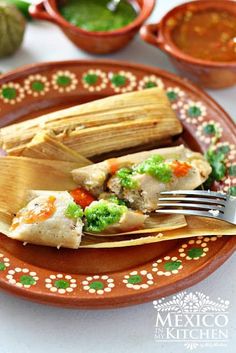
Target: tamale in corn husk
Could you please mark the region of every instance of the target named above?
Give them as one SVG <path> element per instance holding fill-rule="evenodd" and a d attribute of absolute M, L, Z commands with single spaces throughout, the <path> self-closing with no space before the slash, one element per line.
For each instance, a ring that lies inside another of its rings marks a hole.
<path fill-rule="evenodd" d="M 0 231 L 4 234 L 10 236 L 9 227 L 15 213 L 24 206 L 27 198 L 28 189 L 61 190 L 69 190 L 75 188 L 76 184 L 71 179 L 70 171 L 79 165 L 75 163 L 43 160 L 39 160 L 21 157 L 4 157 L 0 159 L 0 168 L 2 172 L 0 176 L 0 184 L 2 192 L 0 199 Z M 150 235 L 153 230 L 140 232 L 140 234 L 127 234 L 116 236 L 116 238 L 110 237 L 84 235 L 82 239 L 81 247 L 96 248 L 119 247 L 139 245 L 166 240 L 191 237 L 201 235 L 233 235 L 236 231 L 236 226 L 230 225 L 224 222 L 196 217 L 187 217 L 187 227 L 182 224 L 182 228 L 169 230 L 165 219 L 166 215 L 161 215 L 158 219 L 158 225 L 161 230 L 161 224 L 166 227 L 163 231 Z M 170 224 L 174 224 L 169 219 Z M 33 242 L 37 244 L 37 239 Z"/>
<path fill-rule="evenodd" d="M 155 146 L 159 146 L 161 141 L 165 140 L 165 138 L 157 125 L 155 120 L 146 119 L 146 120 L 135 122 L 137 121 L 119 123 L 115 124 L 108 124 L 101 126 L 83 129 L 78 131 L 74 131 L 69 134 L 64 135 L 62 134 L 54 136 L 60 143 L 88 158 L 92 158 L 94 156 L 98 156 L 102 154 L 106 154 L 110 152 L 114 152 L 135 146 L 143 145 L 147 145 L 156 140 Z M 28 148 L 29 144 L 22 144 L 6 150 L 9 155 L 19 156 L 24 155 L 24 150 Z M 47 130 L 48 133 L 51 133 L 51 130 Z M 166 130 L 170 128 L 167 125 Z M 37 148 L 35 144 L 33 148 Z"/>
<path fill-rule="evenodd" d="M 36 134 L 32 141 L 27 144 L 25 148 L 24 147 L 20 153 L 20 156 L 28 157 L 33 158 L 40 159 L 57 160 L 62 161 L 73 162 L 77 163 L 82 167 L 91 164 L 92 162 L 77 152 L 71 149 L 62 143 L 57 140 L 53 135 L 43 132 L 39 132 L 41 133 Z"/>
<path fill-rule="evenodd" d="M 207 219 L 198 217 L 188 216 L 187 218 L 187 226 L 179 229 L 161 232 L 156 234 L 147 234 L 139 235 L 135 234 L 125 235 L 121 235 L 114 238 L 112 237 L 98 237 L 90 235 L 85 235 L 82 237 L 82 241 L 79 248 L 109 248 L 124 247 L 135 246 L 171 240 L 178 239 L 195 237 L 196 236 L 210 236 L 235 235 L 236 230 L 236 226 L 220 221 L 212 219 Z M 10 236 L 9 228 L 11 224 L 12 216 L 0 211 L 0 232 L 8 236 Z"/>
<path fill-rule="evenodd" d="M 12 223 L 13 227 L 10 226 L 10 233 L 7 229 L 7 234 L 10 238 L 33 244 L 57 247 L 78 248 L 80 244 L 81 236 L 85 239 L 88 235 L 82 232 L 83 221 L 80 218 L 79 222 L 81 226 L 80 228 L 80 240 L 78 243 L 78 238 L 73 236 L 74 227 L 71 228 L 68 224 L 68 220 L 72 224 L 72 220 L 65 217 L 65 214 L 60 211 L 62 210 L 55 209 L 56 214 L 52 214 L 49 222 L 34 221 L 33 224 L 22 221 L 19 221 L 20 213 L 17 214 Z M 31 197 L 31 192 L 27 193 L 25 198 L 27 201 L 23 208 L 19 211 L 24 213 L 27 208 L 33 206 L 33 205 L 38 206 L 38 204 L 43 197 L 46 202 L 50 197 L 55 196 L 58 204 L 60 194 L 67 194 L 69 197 L 69 193 L 64 191 L 60 192 L 56 191 L 36 191 L 39 197 Z M 184 227 L 186 224 L 184 216 L 172 217 L 160 216 L 159 219 L 159 231 L 180 227 Z M 145 229 L 144 232 L 140 233 L 141 237 L 154 231 L 156 233 L 158 229 L 157 223 L 153 225 L 157 227 L 157 229 Z M 124 236 L 130 236 L 132 233 L 127 232 Z M 60 213 L 60 218 L 54 215 Z M 66 203 L 62 206 L 66 209 Z M 38 207 L 34 210 L 39 211 Z M 14 227 L 17 222 L 17 228 Z M 62 233 L 64 229 L 66 233 Z M 137 237 L 136 233 L 133 237 Z M 62 205 L 60 202 L 60 209 Z"/>
<path fill-rule="evenodd" d="M 162 238 L 162 233 L 149 236 L 149 235 L 142 237 L 135 235 L 127 237 L 121 236 L 117 238 L 114 242 L 113 238 L 99 237 L 94 237 L 89 235 L 85 235 L 82 237 L 82 241 L 79 247 L 84 248 L 111 248 L 120 247 L 133 246 L 142 245 L 150 243 L 159 242 L 161 236 Z M 0 233 L 7 235 L 5 236 L 11 237 L 11 233 L 10 228 L 12 219 L 12 215 L 8 215 L 5 213 L 0 211 Z M 42 244 L 37 244 L 37 240 L 35 243 L 37 245 L 44 245 Z"/>
<path fill-rule="evenodd" d="M 5 234 L 11 237 L 11 233 L 9 231 L 9 227 L 15 214 L 29 201 L 28 197 L 30 189 L 57 190 L 68 190 L 73 189 L 77 186 L 73 181 L 71 175 L 71 170 L 78 166 L 78 163 L 41 160 L 24 157 L 9 157 L 0 158 L 0 168 L 2 172 L 0 176 L 0 186 L 5 192 L 0 195 L 0 230 Z M 182 227 L 186 225 L 184 216 L 162 216 L 156 215 L 156 222 L 151 225 L 153 226 L 150 232 L 161 230 L 170 229 L 178 227 Z M 33 239 L 32 242 L 37 244 L 37 239 Z M 154 227 L 156 223 L 157 228 L 155 230 Z M 37 196 L 37 193 L 32 194 L 32 195 Z M 145 232 L 149 232 L 145 228 Z"/>
<path fill-rule="evenodd" d="M 53 161 L 23 157 L 16 157 L 8 156 L 6 157 L 0 158 L 0 168 L 2 172 L 0 175 L 0 188 L 7 192 L 0 194 L 0 211 L 12 217 L 16 213 L 28 202 L 28 198 L 29 190 L 46 190 L 61 191 L 74 189 L 78 186 L 76 184 L 72 179 L 71 170 L 78 166 L 78 163 L 57 161 Z M 145 224 L 145 228 L 144 232 L 156 232 L 160 230 L 171 229 L 179 227 L 184 227 L 186 224 L 184 216 L 180 215 L 168 216 L 170 215 L 155 215 Z"/>
<path fill-rule="evenodd" d="M 178 134 L 182 132 L 182 127 L 171 107 L 164 91 L 159 88 L 153 88 L 135 92 L 127 93 L 106 98 L 59 111 L 26 121 L 5 127 L 1 129 L 0 142 L 0 146 L 11 155 L 19 155 L 21 152 L 34 137 L 38 133 L 40 128 L 49 133 L 53 132 L 57 140 L 86 157 L 89 157 L 100 154 L 149 143 L 160 139 L 162 140 Z"/>

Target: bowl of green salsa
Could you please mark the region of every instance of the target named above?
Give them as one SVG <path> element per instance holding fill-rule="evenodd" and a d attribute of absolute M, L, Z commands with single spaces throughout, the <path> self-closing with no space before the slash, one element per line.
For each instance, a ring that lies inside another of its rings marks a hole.
<path fill-rule="evenodd" d="M 107 7 L 108 0 L 68 0 L 63 3 L 59 8 L 60 14 L 69 22 L 76 26 L 85 30 L 94 32 L 113 31 L 119 29 L 128 25 L 135 20 L 138 15 L 138 9 L 131 3 L 125 0 L 121 1 L 115 12 L 110 11 Z"/>
<path fill-rule="evenodd" d="M 155 0 L 121 0 L 115 12 L 110 11 L 107 7 L 109 0 L 44 0 L 42 3 L 30 5 L 30 14 L 35 18 L 49 21 L 59 25 L 62 30 L 69 39 L 78 47 L 85 51 L 96 54 L 104 54 L 116 51 L 128 44 L 151 13 L 155 4 Z"/>

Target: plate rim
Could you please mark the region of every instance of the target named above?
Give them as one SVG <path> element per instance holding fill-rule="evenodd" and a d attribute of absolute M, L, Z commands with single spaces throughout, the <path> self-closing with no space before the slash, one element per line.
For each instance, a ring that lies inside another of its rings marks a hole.
<path fill-rule="evenodd" d="M 44 62 L 27 65 L 22 66 L 0 76 L 0 84 L 4 84 L 7 81 L 17 79 L 28 74 L 32 74 L 36 72 L 42 72 L 48 68 L 59 68 L 70 65 L 70 66 L 87 65 L 89 66 L 99 64 L 117 66 L 126 68 L 135 69 L 147 72 L 161 74 L 165 77 L 188 88 L 193 92 L 197 94 L 198 97 L 208 101 L 222 115 L 222 119 L 227 122 L 229 127 L 235 128 L 235 124 L 228 113 L 207 93 L 192 83 L 187 79 L 179 77 L 175 74 L 157 67 L 124 61 L 102 59 L 88 60 L 69 60 Z M 113 297 L 89 297 L 86 299 L 82 299 L 77 296 L 73 296 L 65 298 L 58 295 L 55 302 L 55 296 L 50 293 L 28 291 L 24 288 L 19 288 L 1 280 L 0 278 L 0 287 L 5 290 L 11 293 L 32 301 L 58 306 L 85 309 L 103 309 L 116 308 L 144 303 L 153 299 L 160 295 L 160 288 L 150 287 L 148 291 L 142 292 L 127 293 Z M 236 249 L 236 238 L 230 235 L 230 238 L 218 252 L 207 259 L 203 264 L 198 266 L 190 275 L 175 280 L 172 284 L 173 290 L 169 284 L 161 286 L 161 296 L 166 295 L 166 290 L 169 296 L 177 291 L 182 290 L 195 284 L 207 277 L 222 265 L 233 253 Z M 122 302 L 119 298 L 123 298 Z"/>
<path fill-rule="evenodd" d="M 87 64 L 89 65 L 97 63 L 107 65 L 123 66 L 128 67 L 140 69 L 148 71 L 153 72 L 163 73 L 166 77 L 173 79 L 181 84 L 184 82 L 184 85 L 189 86 L 191 90 L 195 92 L 201 96 L 207 97 L 207 99 L 225 115 L 225 117 L 232 127 L 236 127 L 236 124 L 222 106 L 213 98 L 205 91 L 193 83 L 188 79 L 184 77 L 181 77 L 174 73 L 168 71 L 159 67 L 156 67 L 137 63 L 133 63 L 125 60 L 99 59 L 94 60 L 90 59 L 80 59 L 76 60 L 68 60 L 52 61 L 48 61 L 24 65 L 18 68 L 12 70 L 6 73 L 0 74 L 0 84 L 5 83 L 5 80 L 18 78 L 23 73 L 27 73 L 32 74 L 38 68 L 45 67 L 71 65 Z"/>
<path fill-rule="evenodd" d="M 10 285 L 8 282 L 4 282 L 0 280 L 0 288 L 12 295 L 41 304 L 64 308 L 77 309 L 94 309 L 99 310 L 118 309 L 120 308 L 143 304 L 162 297 L 169 296 L 186 289 L 202 281 L 212 274 L 231 257 L 236 249 L 236 242 L 233 236 L 228 236 L 231 238 L 220 250 L 221 255 L 219 259 L 219 252 L 209 257 L 208 260 L 194 270 L 189 276 L 175 280 L 171 285 L 173 287 L 170 291 L 170 284 L 164 285 L 160 288 L 152 288 L 147 292 L 145 292 L 145 297 L 142 292 L 127 293 L 116 297 L 117 303 L 114 297 L 108 298 L 109 297 L 89 298 L 83 299 L 76 297 L 63 297 L 57 296 L 57 301 L 55 301 L 55 297 L 49 292 L 48 294 L 44 293 L 30 291 Z M 122 302 L 118 299 L 123 298 Z M 78 298 L 80 302 L 78 305 Z M 227 251 L 224 251 L 226 247 Z"/>

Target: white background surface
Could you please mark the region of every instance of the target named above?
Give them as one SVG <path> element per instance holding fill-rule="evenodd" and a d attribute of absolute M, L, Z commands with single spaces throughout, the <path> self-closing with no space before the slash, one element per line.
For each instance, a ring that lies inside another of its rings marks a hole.
<path fill-rule="evenodd" d="M 45 352 L 56 353 L 99 352 L 120 353 L 126 352 L 137 353 L 150 353 L 154 352 L 163 353 L 182 353 L 186 351 L 180 343 L 155 343 L 154 338 L 155 312 L 151 303 L 128 308 L 104 311 L 72 310 L 49 307 L 25 301 L 0 292 L 0 353 L 40 353 Z M 7 71 L 22 65 L 44 61 L 72 59 L 93 58 L 74 47 L 60 31 L 57 27 L 45 22 L 34 22 L 29 24 L 27 30 L 23 46 L 14 57 L 0 60 L 0 71 Z M 193 292 L 197 290 L 209 295 L 212 300 L 219 297 L 230 300 L 230 318 L 229 328 L 231 337 L 226 348 L 210 348 L 198 349 L 197 352 L 231 353 L 235 352 L 236 340 L 235 330 L 236 326 L 236 283 L 235 279 L 236 271 L 236 255 L 234 255 L 219 269 L 208 278 L 188 290 Z M 159 67 L 174 72 L 173 68 L 164 54 L 145 43 L 138 37 L 124 50 L 106 57 L 111 59 L 132 61 Z M 208 91 L 223 107 L 231 116 L 236 118 L 236 87 L 228 89 L 213 91 Z M 153 13 L 148 22 L 157 22 L 162 15 L 177 4 L 184 2 L 176 0 L 159 0 Z"/>

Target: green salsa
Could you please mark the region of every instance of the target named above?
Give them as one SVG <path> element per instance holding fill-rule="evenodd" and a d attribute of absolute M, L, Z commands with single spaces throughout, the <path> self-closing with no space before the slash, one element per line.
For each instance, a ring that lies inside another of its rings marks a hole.
<path fill-rule="evenodd" d="M 142 174 L 146 174 L 150 175 L 155 178 L 159 181 L 163 183 L 167 183 L 171 181 L 172 176 L 172 172 L 171 168 L 168 164 L 164 162 L 164 158 L 162 156 L 158 155 L 153 155 L 146 160 L 141 163 L 135 168 L 135 172 Z"/>
<path fill-rule="evenodd" d="M 68 0 L 60 6 L 59 10 L 62 16 L 69 22 L 76 26 L 88 31 L 100 32 L 101 31 L 110 31 L 118 29 L 128 25 L 137 17 L 137 13 L 131 4 L 127 0 L 122 0 L 118 6 L 115 12 L 112 12 L 106 7 L 109 0 Z"/>
<path fill-rule="evenodd" d="M 154 155 L 137 165 L 131 168 L 122 168 L 117 171 L 116 175 L 119 179 L 121 186 L 126 189 L 138 189 L 139 185 L 138 181 L 134 177 L 138 174 L 147 174 L 153 177 L 162 183 L 169 183 L 171 180 L 173 175 L 172 170 L 169 164 L 165 162 L 164 158 L 159 155 Z"/>
<path fill-rule="evenodd" d="M 127 208 L 126 206 L 121 206 L 114 203 L 110 203 L 104 200 L 100 200 L 100 201 L 92 203 L 91 205 L 86 208 L 84 213 L 86 218 L 86 230 L 89 231 L 98 233 L 104 230 L 110 225 L 117 223 L 120 219 L 122 215 L 126 212 Z"/>
<path fill-rule="evenodd" d="M 127 189 L 135 189 L 139 186 L 138 185 L 137 181 L 132 178 L 133 172 L 133 170 L 128 168 L 121 168 L 116 174 L 118 177 L 120 181 L 121 186 Z"/>
<path fill-rule="evenodd" d="M 116 203 L 114 204 L 120 205 L 127 206 L 127 203 L 123 200 L 119 199 L 115 194 L 111 194 L 105 199 L 109 201 L 109 202 Z"/>
<path fill-rule="evenodd" d="M 75 203 L 73 202 L 71 202 L 67 207 L 65 211 L 65 216 L 68 218 L 76 219 L 77 218 L 82 218 L 83 216 L 83 211 L 81 207 Z"/>

